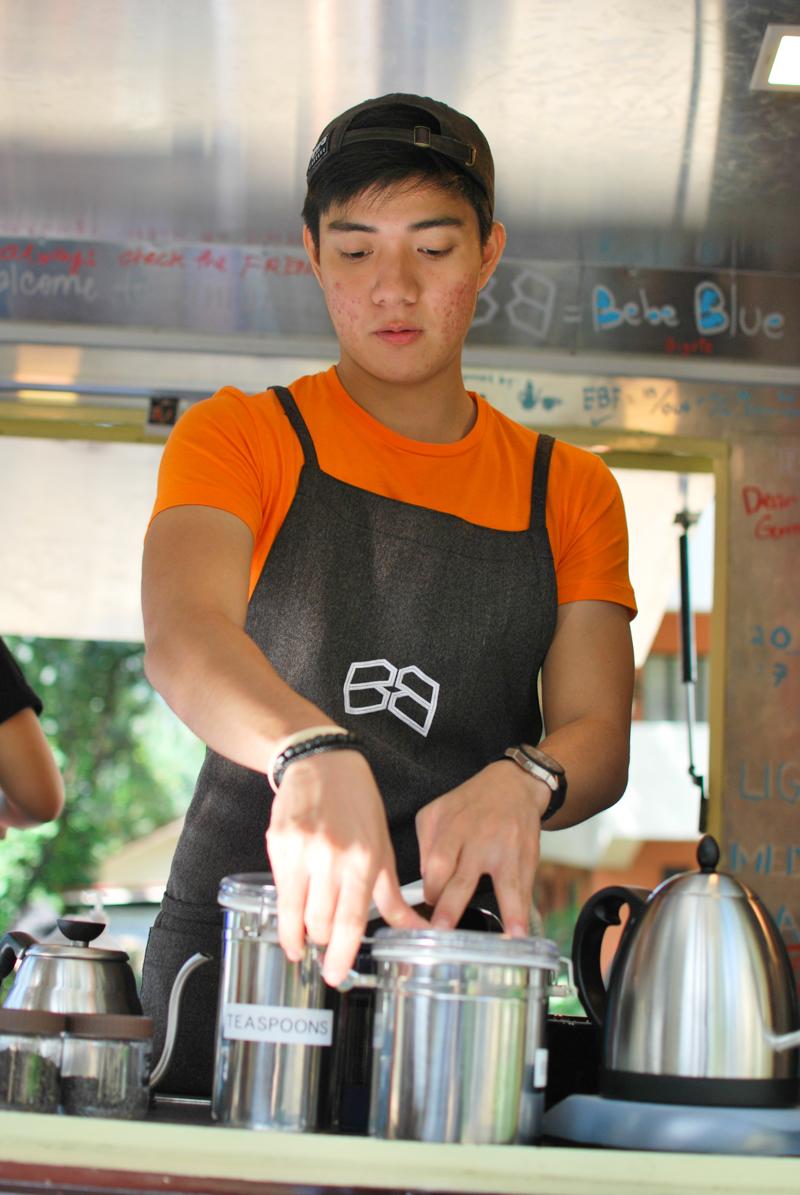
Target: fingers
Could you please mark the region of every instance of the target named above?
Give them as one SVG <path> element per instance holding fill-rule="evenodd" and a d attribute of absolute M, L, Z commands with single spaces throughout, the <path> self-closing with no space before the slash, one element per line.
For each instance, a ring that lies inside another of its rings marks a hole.
<path fill-rule="evenodd" d="M 435 817 L 434 808 L 436 801 L 425 806 L 417 813 L 415 821 L 420 857 L 420 874 L 423 880 L 425 879 L 429 853 L 434 839 L 435 829 Z"/>
<path fill-rule="evenodd" d="M 373 898 L 380 914 L 389 926 L 393 928 L 413 929 L 417 928 L 428 929 L 428 922 L 413 910 L 403 899 L 394 869 L 384 868 L 378 875 L 373 891 Z"/>
<path fill-rule="evenodd" d="M 538 863 L 538 843 L 534 850 L 529 843 L 527 850 L 512 851 L 503 859 L 498 867 L 491 873 L 496 897 L 505 932 L 515 937 L 527 936 L 536 870 Z"/>
<path fill-rule="evenodd" d="M 457 925 L 474 893 L 484 870 L 478 858 L 463 850 L 456 868 L 439 895 L 431 920 L 432 927 L 436 929 L 452 929 Z"/>
<path fill-rule="evenodd" d="M 501 874 L 492 878 L 504 931 L 514 937 L 527 937 L 533 885 L 532 879 L 529 885 L 521 881 L 521 877 L 517 873 L 506 877 Z"/>
<path fill-rule="evenodd" d="M 424 877 L 424 890 L 426 903 L 433 906 L 437 905 L 445 887 L 455 874 L 459 858 L 459 853 L 465 845 L 454 833 L 446 836 L 437 836 L 428 854 L 426 871 Z"/>
<path fill-rule="evenodd" d="M 306 897 L 304 919 L 305 927 L 309 940 L 317 945 L 327 945 L 331 938 L 338 899 L 340 899 L 339 881 L 330 870 L 331 859 L 319 860 L 318 866 L 311 866 Z"/>
<path fill-rule="evenodd" d="M 345 872 L 339 891 L 323 968 L 323 977 L 330 986 L 336 987 L 344 980 L 358 953 L 366 925 L 371 896 L 371 879 L 352 870 Z"/>
<path fill-rule="evenodd" d="M 279 941 L 289 961 L 296 962 L 302 960 L 305 950 L 305 910 L 308 885 L 308 875 L 299 873 L 290 868 L 281 876 L 273 862 L 273 875 L 277 890 L 278 929 Z"/>

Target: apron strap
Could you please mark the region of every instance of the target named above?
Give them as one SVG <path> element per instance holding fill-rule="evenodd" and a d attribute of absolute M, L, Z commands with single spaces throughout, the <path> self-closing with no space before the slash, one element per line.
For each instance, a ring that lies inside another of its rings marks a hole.
<path fill-rule="evenodd" d="M 319 469 L 317 455 L 311 435 L 290 391 L 286 388 L 281 386 L 268 387 L 275 393 L 299 440 L 304 454 L 305 463 L 309 468 Z"/>
<path fill-rule="evenodd" d="M 550 464 L 552 452 L 555 442 L 553 437 L 544 433 L 539 433 L 535 455 L 533 473 L 531 497 L 531 507 L 529 528 L 546 528 L 546 503 Z"/>

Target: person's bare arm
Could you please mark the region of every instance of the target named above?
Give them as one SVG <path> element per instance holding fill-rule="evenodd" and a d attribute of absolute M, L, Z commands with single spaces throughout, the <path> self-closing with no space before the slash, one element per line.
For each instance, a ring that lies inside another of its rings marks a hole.
<path fill-rule="evenodd" d="M 560 605 L 556 632 L 542 671 L 542 693 L 546 738 L 538 746 L 564 766 L 569 787 L 564 807 L 546 823 L 546 830 L 576 825 L 618 801 L 627 784 L 634 669 L 628 610 L 618 604 L 600 601 L 581 601 Z M 539 852 L 540 820 L 550 801 L 550 789 L 510 761 L 498 761 L 427 806 L 416 816 L 426 900 L 436 906 L 432 924 L 444 928 L 456 925 L 482 874 L 491 875 L 506 930 L 517 935 L 526 933 Z"/>
<path fill-rule="evenodd" d="M 213 750 L 239 764 L 264 774 L 276 743 L 298 730 L 335 723 L 312 703 L 297 694 L 283 681 L 244 630 L 253 539 L 248 526 L 231 513 L 204 506 L 182 506 L 163 511 L 153 520 L 146 541 L 143 564 L 143 604 L 146 646 L 145 669 L 149 680 L 188 727 Z M 358 951 L 372 894 L 383 917 L 392 925 L 417 925 L 419 921 L 400 896 L 385 810 L 369 766 L 359 752 L 342 750 L 300 760 L 288 767 L 273 804 L 267 843 L 277 889 L 280 941 L 290 959 L 302 957 L 305 931 L 318 944 L 328 944 L 324 972 L 329 983 L 340 983 Z"/>
<path fill-rule="evenodd" d="M 33 709 L 25 708 L 0 724 L 0 829 L 11 827 L 22 829 L 38 825 L 57 818 L 63 808 L 64 798 L 63 781 L 50 747 Z"/>

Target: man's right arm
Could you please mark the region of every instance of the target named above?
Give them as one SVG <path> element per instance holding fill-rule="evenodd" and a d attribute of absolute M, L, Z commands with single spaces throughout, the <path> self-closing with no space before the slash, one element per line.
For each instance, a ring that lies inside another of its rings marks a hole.
<path fill-rule="evenodd" d="M 185 724 L 214 751 L 247 768 L 264 773 L 278 741 L 297 731 L 334 722 L 312 703 L 290 689 L 244 630 L 254 536 L 243 521 L 222 509 L 193 505 L 168 508 L 155 516 L 147 536 L 143 564 L 143 605 L 146 645 L 145 669 L 149 680 Z M 278 891 L 280 940 L 290 959 L 302 956 L 304 932 L 320 944 L 329 944 L 325 965 L 328 982 L 340 982 L 357 952 L 372 895 L 389 924 L 417 925 L 418 919 L 401 900 L 384 807 L 369 766 L 357 751 L 336 751 L 294 762 L 287 770 L 273 805 L 267 845 Z"/>
<path fill-rule="evenodd" d="M 142 593 L 146 643 L 145 671 L 150 681 L 180 718 L 213 750 L 248 768 L 265 773 L 274 742 L 311 725 L 334 724 L 330 718 L 286 686 L 244 630 L 253 537 L 245 522 L 225 511 L 205 506 L 178 506 L 161 512 L 153 520 L 145 543 Z"/>

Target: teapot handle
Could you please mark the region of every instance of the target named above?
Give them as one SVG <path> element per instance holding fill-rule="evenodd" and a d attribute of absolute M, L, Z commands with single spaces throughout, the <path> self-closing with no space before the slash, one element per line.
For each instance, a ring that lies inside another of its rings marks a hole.
<path fill-rule="evenodd" d="M 619 910 L 627 904 L 631 913 L 619 949 L 624 945 L 630 931 L 642 914 L 650 892 L 642 888 L 616 886 L 603 889 L 595 894 L 586 902 L 577 920 L 573 940 L 572 955 L 575 977 L 581 1002 L 589 1018 L 599 1030 L 603 1028 L 608 1002 L 608 994 L 603 979 L 600 960 L 603 937 L 608 926 L 621 924 Z"/>
<path fill-rule="evenodd" d="M 12 972 L 17 961 L 29 947 L 37 944 L 36 939 L 23 931 L 12 931 L 5 934 L 0 942 L 0 983 Z"/>

